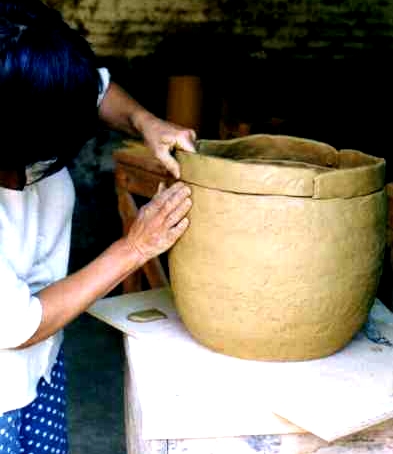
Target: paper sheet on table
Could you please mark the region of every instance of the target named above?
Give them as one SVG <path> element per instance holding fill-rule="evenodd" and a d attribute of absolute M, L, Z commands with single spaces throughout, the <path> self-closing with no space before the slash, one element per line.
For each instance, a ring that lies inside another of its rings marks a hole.
<path fill-rule="evenodd" d="M 273 411 L 295 423 L 312 433 L 328 441 L 332 441 L 387 420 L 393 418 L 393 314 L 377 299 L 370 315 L 370 321 L 373 326 L 373 333 L 374 342 L 367 337 L 363 329 L 348 346 L 341 351 L 327 358 L 305 362 L 283 365 L 290 375 L 290 380 L 277 373 L 276 384 L 271 390 L 271 407 Z M 378 338 L 384 342 L 377 343 Z"/>
<path fill-rule="evenodd" d="M 267 362 L 243 360 L 212 352 L 195 341 L 178 318 L 172 304 L 172 296 L 169 289 L 145 291 L 138 295 L 126 295 L 99 301 L 88 312 L 132 336 L 129 341 L 142 412 L 150 417 L 145 419 L 144 434 L 146 438 L 156 438 L 161 429 L 164 438 L 177 438 L 167 435 L 171 428 L 170 419 L 178 416 L 177 431 L 186 433 L 190 424 L 188 417 L 194 416 L 194 425 L 206 423 L 204 428 L 215 427 L 210 436 L 256 435 L 264 432 L 263 425 L 268 419 L 263 411 L 269 410 L 323 439 L 330 441 L 361 430 L 393 417 L 393 347 L 370 340 L 362 330 L 347 347 L 335 354 L 323 359 L 300 362 Z M 374 327 L 374 338 L 384 338 L 393 343 L 393 314 L 377 299 L 371 314 Z M 168 319 L 144 324 L 129 322 L 125 316 L 132 310 L 137 310 L 143 307 L 154 307 L 168 314 Z"/>
<path fill-rule="evenodd" d="M 127 344 L 132 360 L 127 362 L 132 369 L 133 384 L 138 388 L 136 394 L 139 401 L 138 411 L 142 420 L 141 434 L 144 439 L 214 438 L 230 436 L 294 433 L 301 433 L 306 431 L 274 414 L 266 404 L 266 398 L 261 391 L 264 387 L 264 378 L 247 371 L 253 363 L 215 353 L 196 342 L 190 335 L 180 320 L 174 307 L 171 290 L 165 288 L 100 300 L 87 311 L 92 315 L 129 335 Z M 168 319 L 145 323 L 130 322 L 126 317 L 132 312 L 152 308 L 159 309 L 167 315 Z"/>

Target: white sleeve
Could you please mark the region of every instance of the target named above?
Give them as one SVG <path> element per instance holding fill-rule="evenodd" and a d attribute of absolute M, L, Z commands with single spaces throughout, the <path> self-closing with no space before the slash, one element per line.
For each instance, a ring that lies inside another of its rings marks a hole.
<path fill-rule="evenodd" d="M 5 349 L 17 347 L 32 337 L 37 330 L 41 322 L 42 316 L 42 307 L 38 298 L 31 295 L 29 287 L 26 282 L 20 279 L 16 274 L 10 263 L 4 257 L 0 256 L 0 349 Z"/>
<path fill-rule="evenodd" d="M 97 106 L 99 106 L 103 99 L 109 86 L 111 77 L 109 72 L 107 68 L 99 68 L 98 71 L 99 72 L 102 84 L 97 103 Z"/>

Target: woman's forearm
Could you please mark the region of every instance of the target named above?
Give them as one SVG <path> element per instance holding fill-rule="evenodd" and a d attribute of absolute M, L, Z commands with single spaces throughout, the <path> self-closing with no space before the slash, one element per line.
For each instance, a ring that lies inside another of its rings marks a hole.
<path fill-rule="evenodd" d="M 195 152 L 195 144 L 196 136 L 193 130 L 168 122 L 157 117 L 142 106 L 117 84 L 111 83 L 99 107 L 99 113 L 100 119 L 106 123 L 110 128 L 130 134 L 137 132 L 142 135 L 145 143 L 154 153 L 168 171 L 173 174 L 175 178 L 180 178 L 180 166 L 170 152 L 176 148 L 191 152 Z"/>
<path fill-rule="evenodd" d="M 42 318 L 40 326 L 34 335 L 18 348 L 23 348 L 44 340 L 63 328 L 92 305 L 98 299 L 104 296 L 120 283 L 129 274 L 143 265 L 143 260 L 136 250 L 131 250 L 126 241 L 122 239 L 114 243 L 93 261 L 79 271 L 43 289 L 36 295 L 40 300 L 42 307 Z"/>
<path fill-rule="evenodd" d="M 44 340 L 63 328 L 84 311 L 98 299 L 104 296 L 125 279 L 128 275 L 144 265 L 148 260 L 161 254 L 169 249 L 185 231 L 189 222 L 186 216 L 191 206 L 190 188 L 179 182 L 166 189 L 160 189 L 149 203 L 140 208 L 137 217 L 130 227 L 127 235 L 115 242 L 95 259 L 79 271 L 74 273 L 43 289 L 36 295 L 40 300 L 42 308 L 41 323 L 34 335 L 17 348 L 23 348 Z"/>
<path fill-rule="evenodd" d="M 111 82 L 99 108 L 99 118 L 110 127 L 115 130 L 124 132 L 128 134 L 134 134 L 136 131 L 142 133 L 144 123 L 156 117 L 143 107 L 123 89 L 115 83 Z"/>

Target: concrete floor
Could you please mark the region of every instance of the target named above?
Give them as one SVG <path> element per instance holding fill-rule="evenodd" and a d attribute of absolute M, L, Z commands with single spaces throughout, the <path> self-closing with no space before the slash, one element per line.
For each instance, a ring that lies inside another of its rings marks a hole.
<path fill-rule="evenodd" d="M 126 454 L 123 411 L 123 350 L 121 333 L 87 314 L 84 314 L 65 329 L 65 337 L 66 365 L 68 373 L 68 416 L 70 444 L 70 454 Z"/>

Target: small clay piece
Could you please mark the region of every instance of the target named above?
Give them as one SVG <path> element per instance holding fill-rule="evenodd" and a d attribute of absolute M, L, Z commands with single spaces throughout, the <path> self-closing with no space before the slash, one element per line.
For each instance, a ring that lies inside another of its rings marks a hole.
<path fill-rule="evenodd" d="M 312 359 L 329 355 L 344 347 L 364 324 L 375 297 L 383 264 L 387 210 L 384 182 L 385 160 L 354 150 L 337 150 L 329 145 L 301 138 L 260 134 L 229 140 L 200 140 L 197 153 L 175 152 L 181 167 L 182 179 L 191 187 L 193 204 L 189 214 L 190 226 L 169 253 L 170 280 L 178 313 L 192 335 L 204 345 L 216 351 L 243 358 L 275 361 Z"/>
<path fill-rule="evenodd" d="M 150 322 L 168 318 L 167 317 L 167 315 L 158 309 L 154 308 L 150 308 L 152 309 L 146 309 L 133 312 L 129 314 L 128 313 L 127 319 L 130 321 L 141 323 Z"/>

